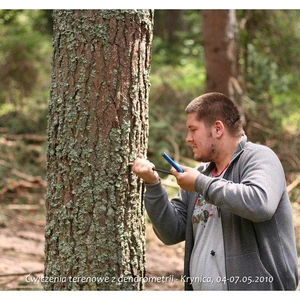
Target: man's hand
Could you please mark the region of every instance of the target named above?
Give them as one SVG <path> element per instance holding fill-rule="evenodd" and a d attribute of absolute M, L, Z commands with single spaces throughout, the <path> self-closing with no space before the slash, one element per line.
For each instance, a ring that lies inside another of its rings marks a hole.
<path fill-rule="evenodd" d="M 155 167 L 155 165 L 149 161 L 145 158 L 144 158 L 142 154 L 139 154 L 138 157 L 133 163 L 132 171 L 139 177 L 143 179 L 145 183 L 151 184 L 155 184 L 159 182 L 159 176 L 157 172 L 153 170 Z"/>
<path fill-rule="evenodd" d="M 175 176 L 178 184 L 181 188 L 187 191 L 195 191 L 195 183 L 196 179 L 200 173 L 199 171 L 194 168 L 186 167 L 185 166 L 181 166 L 182 170 L 183 168 L 184 173 L 177 172 L 174 168 L 171 169 L 171 173 Z"/>

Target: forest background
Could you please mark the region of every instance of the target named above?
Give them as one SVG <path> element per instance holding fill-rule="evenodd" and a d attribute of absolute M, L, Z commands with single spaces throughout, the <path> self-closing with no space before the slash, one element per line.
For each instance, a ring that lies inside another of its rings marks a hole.
<path fill-rule="evenodd" d="M 52 10 L 15 10 L 0 10 L 0 185 L 0 231 L 9 230 L 12 222 L 42 230 L 44 222 L 44 207 L 46 184 L 46 157 L 47 145 L 46 137 L 52 49 Z M 249 139 L 254 142 L 265 144 L 274 150 L 281 160 L 285 171 L 294 213 L 298 252 L 300 257 L 300 158 L 299 126 L 300 122 L 300 87 L 299 83 L 300 63 L 300 10 L 237 10 L 236 15 L 238 20 L 240 41 L 240 64 L 246 88 L 243 95 L 243 102 L 246 120 L 245 128 Z M 201 15 L 199 10 L 155 10 L 151 70 L 150 80 L 151 84 L 149 104 L 150 127 L 148 156 L 156 165 L 166 169 L 170 167 L 160 158 L 161 152 L 166 151 L 173 154 L 180 163 L 191 164 L 191 152 L 185 141 L 185 119 L 184 108 L 188 102 L 205 91 L 206 74 L 202 38 Z M 165 183 L 170 192 L 175 194 L 177 187 L 170 177 L 165 177 Z"/>

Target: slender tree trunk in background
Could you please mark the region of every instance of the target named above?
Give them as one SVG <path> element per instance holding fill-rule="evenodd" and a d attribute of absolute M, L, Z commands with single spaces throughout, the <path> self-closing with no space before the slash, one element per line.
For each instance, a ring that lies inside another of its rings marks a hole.
<path fill-rule="evenodd" d="M 206 91 L 209 92 L 222 92 L 231 98 L 239 108 L 242 113 L 243 111 L 242 96 L 243 92 L 239 61 L 239 51 L 238 30 L 235 12 L 234 10 L 202 10 L 203 41 L 207 76 Z"/>
<path fill-rule="evenodd" d="M 168 33 L 167 37 L 168 39 L 169 44 L 173 45 L 177 45 L 181 42 L 179 39 L 178 32 L 176 31 L 180 31 L 182 28 L 182 10 L 166 10 L 166 19 L 165 21 L 166 27 L 165 27 Z"/>
<path fill-rule="evenodd" d="M 182 20 L 183 10 L 175 10 L 169 9 L 167 10 L 156 10 L 155 15 L 154 30 L 157 32 L 153 32 L 167 43 L 166 45 L 173 48 L 172 52 L 177 45 L 182 43 L 178 35 L 178 31 L 181 31 L 183 28 L 183 24 Z"/>
<path fill-rule="evenodd" d="M 148 111 L 149 81 L 153 24 L 153 12 L 149 10 L 54 10 L 54 25 L 51 94 L 49 105 L 47 165 L 47 178 L 48 186 L 46 198 L 47 218 L 45 232 L 45 290 L 140 290 L 144 288 L 143 280 L 132 280 L 145 275 L 145 229 L 141 182 L 132 172 L 130 164 L 139 152 L 146 154 L 148 138 Z"/>

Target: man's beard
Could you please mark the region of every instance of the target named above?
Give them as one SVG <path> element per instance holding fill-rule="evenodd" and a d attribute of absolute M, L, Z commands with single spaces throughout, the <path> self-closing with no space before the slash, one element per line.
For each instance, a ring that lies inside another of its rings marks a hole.
<path fill-rule="evenodd" d="M 194 154 L 194 160 L 198 162 L 204 162 L 202 163 L 213 162 L 214 160 L 214 159 L 216 151 L 214 145 L 215 144 L 211 144 L 211 148 L 208 154 L 204 156 L 203 155 L 201 156 L 196 155 L 198 154 Z"/>

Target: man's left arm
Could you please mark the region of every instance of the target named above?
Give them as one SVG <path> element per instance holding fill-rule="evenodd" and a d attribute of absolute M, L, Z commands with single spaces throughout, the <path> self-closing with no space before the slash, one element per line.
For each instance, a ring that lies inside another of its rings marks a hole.
<path fill-rule="evenodd" d="M 184 173 L 174 173 L 181 188 L 192 191 L 193 190 L 202 194 L 207 202 L 229 211 L 244 218 L 248 219 L 254 222 L 259 222 L 269 220 L 275 212 L 286 186 L 283 169 L 279 160 L 273 151 L 265 147 L 260 152 L 256 151 L 245 157 L 241 167 L 241 179 L 240 183 L 235 183 L 222 178 L 215 178 L 204 175 L 192 168 L 183 167 Z"/>

